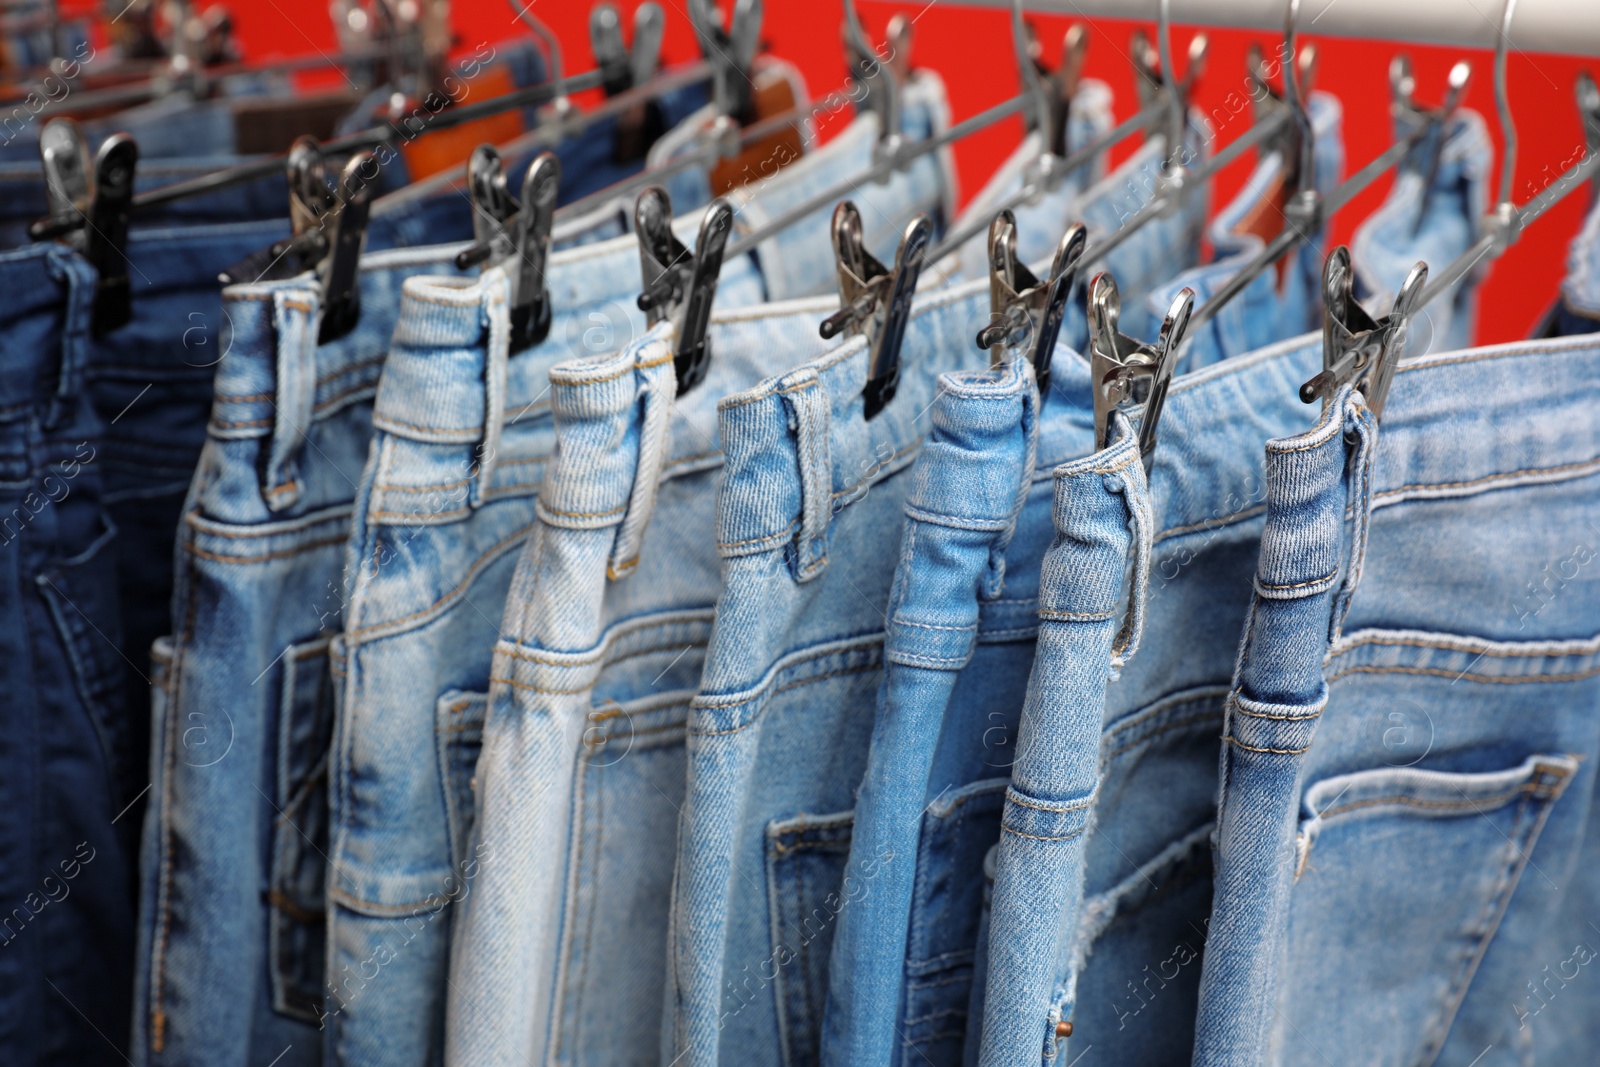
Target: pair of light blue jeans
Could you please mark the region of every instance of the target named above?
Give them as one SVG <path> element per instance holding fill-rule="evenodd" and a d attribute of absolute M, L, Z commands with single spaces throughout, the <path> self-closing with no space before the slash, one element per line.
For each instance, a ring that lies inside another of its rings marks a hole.
<path fill-rule="evenodd" d="M 547 280 L 556 317 L 547 340 L 523 353 L 506 351 L 504 275 L 486 275 L 478 284 L 416 281 L 406 290 L 393 363 L 378 399 L 375 438 L 360 497 L 343 581 L 345 633 L 333 656 L 343 675 L 333 775 L 327 1027 L 329 1057 L 343 1063 L 423 1063 L 443 1046 L 453 904 L 469 891 L 519 901 L 542 876 L 511 855 L 467 880 L 462 873 L 464 829 L 472 824 L 472 796 L 451 783 L 473 763 L 471 738 L 480 727 L 497 624 L 512 580 L 512 554 L 535 522 L 534 502 L 551 431 L 548 374 L 561 359 L 631 350 L 645 334 L 644 319 L 631 298 L 639 286 L 637 243 L 629 236 L 555 253 Z M 827 212 L 816 212 L 747 256 L 724 262 L 716 297 L 719 308 L 756 304 L 773 283 L 816 293 L 835 286 L 832 260 L 806 259 L 796 251 L 826 245 Z M 858 124 L 829 145 L 762 183 L 745 203 L 754 211 L 775 213 L 862 165 L 873 124 Z M 547 1023 L 510 985 L 510 967 L 540 983 L 555 960 L 518 945 L 506 954 L 490 952 L 502 939 L 493 930 L 470 934 L 462 955 L 510 962 L 471 966 L 485 976 L 468 1000 L 508 998 L 516 1013 L 494 1013 L 492 1027 L 527 1024 L 528 1041 L 542 1040 Z M 930 160 L 927 166 L 863 190 L 861 204 L 877 221 L 871 229 L 890 249 L 914 211 L 937 209 L 950 188 L 947 175 Z M 787 366 L 823 348 L 815 329 L 830 304 L 784 317 L 795 336 L 778 347 L 772 328 L 713 340 L 729 361 L 765 358 Z M 618 1041 L 585 1054 L 600 1063 L 637 1041 L 613 1026 Z M 433 759 L 442 711 L 459 708 L 447 731 L 455 741 Z M 523 903 L 536 930 L 549 921 L 549 909 Z M 678 221 L 679 236 L 692 241 L 698 212 Z M 650 1039 L 659 1027 L 648 1011 L 635 1028 Z M 756 264 L 785 264 L 784 277 L 774 282 Z M 505 818 L 521 818 L 515 794 L 502 803 Z M 649 979 L 652 1004 L 660 1002 L 656 977 Z M 908 121 L 927 121 L 925 110 L 908 112 Z M 495 453 L 515 446 L 503 464 Z"/>
<path fill-rule="evenodd" d="M 1600 437 L 1593 416 L 1600 348 L 1590 336 L 1433 354 L 1401 365 L 1376 430 L 1358 397 L 1334 406 L 1316 432 L 1270 445 L 1266 533 L 1230 701 L 1218 841 L 1218 880 L 1200 1004 L 1197 1063 L 1310 1063 L 1338 1055 L 1364 1062 L 1519 1063 L 1581 1057 L 1594 1047 L 1600 997 L 1581 977 L 1598 941 L 1590 923 L 1600 895 L 1593 767 L 1600 744 L 1600 602 L 1592 595 Z"/>
<path fill-rule="evenodd" d="M 679 398 L 671 358 L 673 330 L 663 323 L 619 353 L 562 363 L 549 374 L 555 445 L 509 597 L 494 661 L 477 787 L 481 802 L 474 856 L 483 866 L 477 891 L 466 901 L 452 968 L 447 1059 L 460 1064 L 518 1064 L 532 1059 L 596 1065 L 652 1062 L 659 1030 L 676 825 L 684 791 L 684 724 L 699 678 L 720 578 L 715 542 L 717 487 L 723 473 L 716 410 L 722 396 L 758 382 L 773 365 L 800 363 L 828 347 L 816 330 L 832 302 L 816 300 L 717 312 L 711 325 L 712 359 L 707 379 Z"/>

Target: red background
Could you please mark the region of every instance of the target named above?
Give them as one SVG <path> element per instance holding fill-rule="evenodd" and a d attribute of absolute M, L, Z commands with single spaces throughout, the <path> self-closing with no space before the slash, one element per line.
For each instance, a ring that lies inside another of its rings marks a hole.
<path fill-rule="evenodd" d="M 870 36 L 880 41 L 888 18 L 901 10 L 914 18 L 913 63 L 939 71 L 948 87 L 955 121 L 1014 95 L 1019 90 L 1007 12 L 933 0 L 923 3 L 868 2 L 857 5 Z M 1322 53 L 1316 86 L 1337 95 L 1344 104 L 1347 171 L 1354 171 L 1389 144 L 1387 67 L 1395 51 L 1409 51 L 1417 73 L 1420 99 L 1433 104 L 1441 97 L 1446 72 L 1462 51 L 1375 41 L 1308 36 Z M 1571 57 L 1513 53 L 1509 61 L 1509 93 L 1520 136 L 1514 198 L 1526 203 L 1584 146 L 1574 99 L 1574 79 L 1584 62 Z M 1481 295 L 1480 343 L 1523 339 L 1554 298 L 1564 271 L 1567 244 L 1580 226 L 1588 200 L 1581 190 L 1554 207 L 1492 269 Z M 843 84 L 840 0 L 767 0 L 763 36 L 771 50 L 801 68 L 814 99 Z M 326 0 L 251 0 L 230 4 L 247 59 L 336 50 Z M 1137 99 L 1126 44 L 1137 20 L 1092 20 L 1087 73 L 1112 85 L 1118 119 L 1131 115 Z M 1282 38 L 1246 31 L 1210 30 L 1210 61 L 1195 98 L 1207 112 L 1244 87 L 1244 57 L 1249 42 L 1260 41 L 1269 52 Z M 1021 120 L 1015 117 L 957 143 L 955 150 L 963 198 L 972 195 L 1022 136 Z M 463 51 L 527 33 L 505 0 L 453 0 L 455 31 Z M 535 0 L 530 10 L 557 34 L 564 45 L 568 73 L 593 67 L 587 34 L 588 0 Z M 668 62 L 689 61 L 698 55 L 684 0 L 660 0 L 668 18 L 663 56 Z M 1466 104 L 1484 113 L 1498 142 L 1490 52 L 1468 54 L 1475 68 Z M 1333 222 L 1333 241 L 1348 241 L 1357 222 L 1379 203 L 1390 185 L 1385 177 L 1351 202 Z M 1052 65 L 1071 19 L 1063 16 L 1032 15 Z M 1220 204 L 1243 183 L 1252 165 L 1248 156 L 1218 176 L 1213 203 Z M 1219 132 L 1218 148 L 1247 128 L 1248 110 Z M 1173 54 L 1183 56 L 1194 29 L 1174 26 Z M 627 26 L 639 0 L 619 0 Z M 828 120 L 835 129 L 848 120 L 848 112 Z M 1490 195 L 1497 196 L 1498 159 Z M 1132 150 L 1128 142 L 1114 159 Z"/>

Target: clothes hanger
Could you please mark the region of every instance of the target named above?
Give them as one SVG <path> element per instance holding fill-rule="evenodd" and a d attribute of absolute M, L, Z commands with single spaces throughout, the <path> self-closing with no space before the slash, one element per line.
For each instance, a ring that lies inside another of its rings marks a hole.
<path fill-rule="evenodd" d="M 615 6 L 608 2 L 595 3 L 590 13 L 589 30 L 592 50 L 603 77 L 602 84 L 607 96 L 612 97 L 648 81 L 658 68 L 664 29 L 664 17 L 661 7 L 653 2 L 642 3 L 635 11 L 632 47 L 624 42 L 621 17 Z"/>
<path fill-rule="evenodd" d="M 1189 328 L 1195 293 L 1188 286 L 1181 289 L 1168 309 L 1154 344 L 1146 344 L 1119 332 L 1120 297 L 1113 275 L 1107 270 L 1096 275 L 1089 285 L 1089 360 L 1094 397 L 1095 443 L 1097 451 L 1110 446 L 1111 411 L 1130 411 L 1135 405 L 1144 405 L 1139 427 L 1139 448 L 1146 473 L 1151 469 L 1157 429 L 1180 348 Z"/>
<path fill-rule="evenodd" d="M 1005 209 L 992 220 L 989 236 L 989 255 L 991 298 L 991 323 L 977 333 L 977 346 L 989 349 L 992 369 L 1003 365 L 1009 351 L 1017 351 L 1033 365 L 1041 406 L 1047 401 L 1053 353 L 1087 241 L 1087 231 L 1081 223 L 1070 224 L 1058 247 L 1048 275 L 1041 281 L 1017 257 L 1017 225 L 1013 212 Z"/>
<path fill-rule="evenodd" d="M 88 223 L 69 241 L 95 269 L 96 278 L 90 328 L 97 338 L 123 325 L 131 318 L 130 282 L 125 251 L 131 198 L 138 158 L 138 146 L 129 135 L 118 133 L 104 140 L 91 165 L 89 146 L 79 126 L 70 119 L 55 118 L 48 121 L 41 130 L 39 146 L 46 183 L 46 198 L 52 212 L 71 213 Z"/>
<path fill-rule="evenodd" d="M 651 326 L 670 319 L 675 325 L 674 362 L 679 397 L 703 381 L 712 357 L 708 325 L 733 216 L 731 204 L 717 197 L 706 209 L 692 254 L 672 232 L 672 206 L 667 192 L 657 185 L 642 191 L 636 205 L 635 226 L 640 252 L 644 288 L 636 302 Z"/>
<path fill-rule="evenodd" d="M 1283 229 L 1194 313 L 1192 327 L 1200 327 L 1211 320 L 1255 279 L 1294 248 L 1313 239 L 1333 215 L 1381 175 L 1407 158 L 1415 146 L 1431 136 L 1443 137 L 1446 123 L 1458 108 L 1471 76 L 1471 65 L 1464 60 L 1455 64 L 1449 72 L 1445 99 L 1439 109 L 1424 109 L 1413 103 L 1414 80 L 1410 75 L 1409 61 L 1399 55 L 1391 66 L 1391 88 L 1396 112 L 1406 114 L 1410 130 L 1366 166 L 1343 181 L 1325 197 L 1316 189 L 1314 171 L 1315 137 L 1305 103 L 1309 81 L 1298 75 L 1291 77 L 1289 64 L 1285 65 L 1284 101 L 1294 118 L 1297 164 L 1297 191 L 1285 204 Z M 1289 0 L 1285 29 L 1285 55 L 1298 57 L 1297 28 L 1300 0 Z"/>
<path fill-rule="evenodd" d="M 515 261 L 507 273 L 509 284 L 510 352 L 515 354 L 547 338 L 552 320 L 551 302 L 545 279 L 561 170 L 558 159 L 550 152 L 541 153 L 528 168 L 523 179 L 520 201 L 510 196 L 500 154 L 491 145 L 480 145 L 469 159 L 469 188 L 474 211 L 475 244 L 457 255 L 455 265 L 462 270 L 479 263 L 486 269 Z"/>
<path fill-rule="evenodd" d="M 1379 417 L 1404 348 L 1403 337 L 1409 318 L 1484 262 L 1496 258 L 1520 238 L 1527 226 L 1600 172 L 1600 160 L 1590 151 L 1528 203 L 1519 207 L 1512 199 L 1517 139 L 1506 87 L 1506 56 L 1516 0 L 1506 0 L 1496 49 L 1495 72 L 1496 102 L 1506 146 L 1501 165 L 1498 204 L 1483 222 L 1480 240 L 1431 278 L 1426 264 L 1419 263 L 1412 269 L 1397 295 L 1393 311 L 1381 321 L 1362 321 L 1366 314 L 1350 295 L 1349 252 L 1343 245 L 1335 249 L 1325 270 L 1324 295 L 1327 307 L 1325 330 L 1324 370 L 1300 388 L 1301 399 L 1308 404 L 1321 397 L 1325 405 L 1345 382 L 1359 382 L 1369 408 Z M 1584 87 L 1580 87 L 1580 109 L 1585 105 Z"/>
<path fill-rule="evenodd" d="M 866 171 L 850 176 L 815 194 L 734 242 L 729 251 L 729 255 L 739 255 L 754 249 L 762 242 L 854 192 L 865 182 L 877 182 L 898 171 L 903 170 L 916 160 L 997 122 L 1034 104 L 1040 93 L 1037 85 L 1038 75 L 1027 52 L 1025 35 L 1021 29 L 1021 0 L 1013 0 L 1013 35 L 1019 68 L 1023 73 L 1023 91 L 1016 96 L 931 136 L 908 142 L 899 137 L 885 140 L 881 123 L 877 159 Z M 874 60 L 875 76 L 881 79 L 878 85 L 893 85 L 893 76 L 887 64 Z M 1099 149 L 1095 146 L 1086 146 L 1077 165 L 1092 159 Z M 948 238 L 929 254 L 935 259 L 948 252 Z M 870 103 L 878 94 L 873 91 L 873 82 L 867 81 L 864 100 Z M 853 12 L 853 5 L 847 1 L 846 12 Z"/>
<path fill-rule="evenodd" d="M 1120 227 L 1086 252 L 1084 267 L 1101 260 L 1154 219 L 1169 216 L 1183 206 L 1193 188 L 1281 129 L 1287 116 L 1276 114 L 1258 118 L 1247 132 L 1211 158 L 1197 170 L 1190 171 L 1183 159 L 1188 153 L 1185 135 L 1189 102 L 1208 55 L 1208 37 L 1199 33 L 1191 40 L 1186 71 L 1180 79 L 1172 63 L 1170 36 L 1170 0 L 1160 0 L 1158 7 L 1157 42 L 1153 48 L 1141 30 L 1136 32 L 1131 46 L 1141 98 L 1149 105 L 1157 106 L 1166 123 L 1164 146 L 1166 152 L 1151 200 Z"/>
<path fill-rule="evenodd" d="M 863 389 L 864 417 L 870 421 L 895 397 L 900 375 L 900 350 L 911 313 L 912 301 L 932 236 L 932 221 L 926 213 L 916 214 L 903 233 L 892 269 L 884 265 L 866 249 L 859 210 L 847 199 L 836 206 L 831 225 L 842 307 L 822 322 L 818 332 L 823 339 L 864 335 L 868 350 L 868 376 Z"/>
<path fill-rule="evenodd" d="M 1072 103 L 1082 78 L 1088 44 L 1088 29 L 1081 24 L 1073 23 L 1064 34 L 1060 64 L 1052 71 L 1042 59 L 1042 45 L 1033 22 L 1026 22 L 1026 51 L 1041 86 L 1039 113 L 1027 116 L 1029 133 L 1038 129 L 1045 141 L 1046 154 L 1060 159 L 1067 156 L 1071 148 L 1068 142 L 1068 122 Z"/>
<path fill-rule="evenodd" d="M 447 129 L 501 113 L 550 102 L 566 91 L 574 93 L 602 86 L 602 72 L 597 69 L 565 78 L 560 87 L 549 83 L 524 88 L 487 100 L 448 107 L 429 117 L 426 131 Z M 219 170 L 211 174 L 135 194 L 132 207 L 136 210 L 218 191 L 277 173 L 286 164 L 286 156 L 280 155 Z M 322 150 L 331 154 L 399 145 L 411 137 L 391 123 L 326 141 Z M 699 62 L 668 70 L 637 90 L 643 98 L 707 79 L 713 72 L 708 64 Z M 553 143 L 596 122 L 604 107 L 623 99 L 619 96 L 595 109 L 532 131 L 530 145 Z M 40 219 L 30 226 L 30 235 L 36 240 L 58 237 L 84 225 L 80 217 Z M 616 114 L 613 109 L 602 114 Z"/>
<path fill-rule="evenodd" d="M 734 118 L 743 124 L 754 121 L 754 88 L 750 70 L 759 48 L 759 34 L 762 18 L 762 0 L 736 0 L 728 27 L 724 28 L 722 17 L 713 0 L 688 0 L 687 10 L 705 59 L 712 65 L 713 98 L 719 112 Z"/>

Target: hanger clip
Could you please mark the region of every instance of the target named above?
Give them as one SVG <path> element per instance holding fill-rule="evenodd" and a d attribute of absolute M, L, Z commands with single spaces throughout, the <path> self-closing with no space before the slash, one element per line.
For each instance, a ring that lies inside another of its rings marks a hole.
<path fill-rule="evenodd" d="M 1428 267 L 1420 262 L 1413 267 L 1398 292 L 1389 315 L 1375 320 L 1356 299 L 1353 290 L 1354 276 L 1348 246 L 1339 245 L 1328 255 L 1323 274 L 1324 326 L 1324 370 L 1300 387 L 1300 399 L 1308 404 L 1322 398 L 1325 408 L 1342 385 L 1356 382 L 1375 418 L 1381 416 L 1386 396 L 1405 345 L 1406 330 L 1411 316 L 1417 308 L 1427 279 Z"/>
<path fill-rule="evenodd" d="M 728 29 L 723 28 L 721 15 L 712 0 L 689 0 L 689 14 L 705 57 L 713 69 L 714 101 L 720 114 L 731 115 L 745 125 L 755 120 L 753 83 L 749 73 L 758 50 L 762 13 L 762 0 L 736 0 Z"/>
<path fill-rule="evenodd" d="M 99 337 L 127 323 L 131 317 L 131 293 L 126 246 L 139 151 L 134 139 L 122 132 L 107 137 L 96 156 L 93 187 L 83 245 L 84 256 L 98 273 L 92 318 L 92 332 Z"/>
<path fill-rule="evenodd" d="M 874 418 L 896 394 L 900 371 L 900 351 L 916 287 L 932 235 L 932 220 L 923 212 L 913 218 L 903 233 L 893 269 L 886 267 L 866 249 L 860 215 L 853 202 L 846 200 L 837 205 L 831 223 L 842 308 L 822 322 L 818 332 L 825 339 L 858 333 L 866 335 L 869 352 L 869 372 L 863 392 L 866 419 Z"/>
<path fill-rule="evenodd" d="M 1397 123 L 1405 132 L 1402 136 L 1416 137 L 1416 146 L 1408 152 L 1400 168 L 1420 175 L 1422 192 L 1412 234 L 1419 233 L 1427 215 L 1448 132 L 1447 125 L 1462 101 L 1472 73 L 1471 65 L 1465 60 L 1457 61 L 1448 73 L 1445 98 L 1438 108 L 1430 109 L 1415 101 L 1416 81 L 1409 57 L 1401 52 L 1390 63 L 1391 111 Z"/>
<path fill-rule="evenodd" d="M 1064 34 L 1061 63 L 1052 71 L 1042 59 L 1043 50 L 1035 25 L 1030 21 L 1025 23 L 1027 55 L 1041 79 L 1043 105 L 1039 112 L 1028 110 L 1023 114 L 1029 132 L 1038 129 L 1042 117 L 1048 127 L 1040 133 L 1044 140 L 1044 153 L 1040 158 L 1065 159 L 1071 148 L 1068 136 L 1071 105 L 1080 84 L 1085 66 L 1089 35 L 1086 26 L 1074 22 Z"/>
<path fill-rule="evenodd" d="M 678 239 L 671 229 L 672 211 L 669 195 L 660 186 L 653 186 L 642 191 L 636 204 L 635 226 L 640 248 L 643 288 L 637 304 L 645 312 L 650 326 L 671 319 L 676 334 L 674 363 L 680 397 L 703 381 L 712 359 L 709 322 L 724 255 L 733 220 L 733 208 L 722 198 L 715 199 L 706 209 L 692 254 Z"/>
<path fill-rule="evenodd" d="M 338 204 L 327 254 L 317 268 L 322 284 L 322 314 L 317 343 L 325 344 L 347 335 L 357 325 L 360 315 L 359 260 L 365 240 L 372 196 L 372 187 L 380 169 L 372 152 L 362 151 L 352 156 L 343 168 L 336 197 Z"/>
<path fill-rule="evenodd" d="M 843 30 L 851 80 L 859 87 L 858 108 L 877 115 L 879 124 L 875 161 L 880 162 L 893 156 L 903 144 L 902 121 L 903 80 L 909 72 L 911 24 L 903 15 L 896 15 L 889 24 L 884 46 L 878 49 L 873 46 L 859 20 L 853 1 L 846 4 Z"/>
<path fill-rule="evenodd" d="M 246 257 L 223 271 L 219 278 L 223 285 L 247 282 L 284 280 L 316 268 L 326 255 L 329 247 L 328 224 L 338 203 L 336 191 L 329 182 L 321 149 L 315 139 L 303 135 L 292 144 L 287 157 L 285 173 L 288 189 L 290 236 Z"/>
<path fill-rule="evenodd" d="M 1101 272 L 1091 281 L 1089 294 L 1090 362 L 1094 399 L 1096 449 L 1109 448 L 1112 410 L 1130 411 L 1135 405 L 1144 405 L 1139 430 L 1139 449 L 1147 472 L 1152 465 L 1158 425 L 1178 355 L 1186 336 L 1195 298 L 1193 289 L 1182 288 L 1164 317 L 1155 345 L 1141 343 L 1119 332 L 1120 296 L 1111 272 Z"/>
<path fill-rule="evenodd" d="M 659 5 L 652 2 L 643 3 L 634 11 L 634 30 L 632 47 L 625 44 L 620 14 L 614 4 L 602 1 L 592 8 L 589 23 L 591 45 L 602 79 L 602 85 L 607 97 L 614 96 L 648 81 L 658 69 L 664 29 L 664 16 Z"/>
<path fill-rule="evenodd" d="M 1041 281 L 1017 258 L 1017 221 L 1009 208 L 992 220 L 989 236 L 991 323 L 977 333 L 977 347 L 990 349 L 991 367 L 1001 367 L 1010 351 L 1018 351 L 1033 365 L 1041 399 L 1048 395 L 1051 361 L 1078 268 L 1087 244 L 1087 231 L 1081 223 L 1070 226 L 1059 245 L 1048 277 Z"/>
<path fill-rule="evenodd" d="M 1301 128 L 1292 112 L 1292 106 L 1287 98 L 1289 77 L 1295 79 L 1294 88 L 1303 108 L 1309 100 L 1319 63 L 1319 55 L 1313 42 L 1299 45 L 1294 66 L 1278 61 L 1285 87 L 1282 91 L 1272 84 L 1268 63 L 1259 45 L 1253 42 L 1247 50 L 1246 65 L 1249 94 L 1254 102 L 1255 123 L 1259 125 L 1285 116 L 1276 132 L 1262 141 L 1257 150 L 1260 156 L 1278 155 L 1283 167 L 1282 188 L 1314 188 L 1314 175 L 1302 175 Z"/>
<path fill-rule="evenodd" d="M 80 127 L 71 119 L 55 118 L 46 122 L 40 134 L 39 149 L 45 181 L 45 189 L 50 219 L 74 218 L 87 212 L 92 192 L 90 149 Z M 81 243 L 82 231 L 70 235 L 67 240 Z"/>
<path fill-rule="evenodd" d="M 468 188 L 473 207 L 475 243 L 457 255 L 455 262 L 460 270 L 476 265 L 491 267 L 508 264 L 511 309 L 511 352 L 521 351 L 546 339 L 552 318 L 551 302 L 545 280 L 561 171 L 557 158 L 550 152 L 541 153 L 530 165 L 524 177 L 520 202 L 509 194 L 502 158 L 490 144 L 477 147 L 468 161 Z"/>

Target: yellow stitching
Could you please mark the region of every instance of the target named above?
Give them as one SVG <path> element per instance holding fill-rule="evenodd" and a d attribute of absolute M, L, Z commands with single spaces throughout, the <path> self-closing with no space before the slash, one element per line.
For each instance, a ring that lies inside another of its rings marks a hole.
<path fill-rule="evenodd" d="M 1448 644 L 1441 641 L 1409 640 L 1390 638 L 1379 634 L 1353 639 L 1336 653 L 1335 658 L 1340 658 L 1358 648 L 1368 644 L 1402 647 L 1430 647 L 1452 652 L 1476 651 L 1479 656 L 1490 656 L 1500 658 L 1530 658 L 1563 657 L 1569 655 L 1587 655 L 1591 652 L 1566 653 L 1549 651 L 1535 652 L 1505 651 L 1476 647 L 1476 642 L 1469 638 L 1462 639 L 1464 647 Z"/>
<path fill-rule="evenodd" d="M 1221 739 L 1244 750 L 1256 753 L 1286 755 L 1298 755 L 1309 751 L 1309 746 L 1296 749 L 1287 749 L 1267 748 L 1248 745 L 1230 735 L 1226 735 Z"/>
<path fill-rule="evenodd" d="M 1377 494 L 1378 499 L 1412 490 L 1436 488 L 1461 488 L 1518 477 L 1522 475 L 1552 473 L 1576 470 L 1600 465 L 1600 456 L 1588 460 L 1544 468 L 1527 468 L 1488 475 L 1475 479 L 1465 481 L 1434 483 L 1417 483 L 1405 485 L 1383 491 Z"/>
<path fill-rule="evenodd" d="M 1209 519 L 1179 527 L 1170 528 L 1159 533 L 1154 538 L 1152 543 L 1158 543 L 1165 539 L 1213 527 L 1220 527 L 1267 511 L 1267 504 L 1263 503 L 1253 507 L 1214 519 Z"/>
<path fill-rule="evenodd" d="M 1278 584 L 1263 582 L 1258 579 L 1257 583 L 1259 587 L 1264 589 L 1285 590 L 1304 588 L 1328 582 L 1335 578 L 1338 574 L 1338 568 L 1321 578 L 1290 584 Z"/>
<path fill-rule="evenodd" d="M 1473 810 L 1482 813 L 1484 804 L 1499 807 L 1509 802 L 1520 793 L 1534 793 L 1545 789 L 1540 783 L 1530 781 L 1507 792 L 1475 800 L 1467 796 L 1460 800 L 1442 801 L 1427 801 L 1403 795 L 1399 795 L 1355 801 L 1316 813 L 1316 818 L 1326 818 L 1360 808 L 1391 804 L 1428 808 Z"/>
<path fill-rule="evenodd" d="M 185 547 L 190 554 L 209 560 L 221 563 L 232 563 L 247 564 L 295 556 L 322 547 L 344 544 L 347 539 L 344 535 L 312 542 L 291 549 L 255 556 L 230 556 L 213 553 L 186 542 Z"/>
<path fill-rule="evenodd" d="M 1329 684 L 1351 674 L 1370 673 L 1374 674 L 1394 673 L 1448 677 L 1487 684 L 1519 684 L 1552 683 L 1583 680 L 1600 675 L 1600 667 L 1573 673 L 1506 677 L 1461 673 L 1443 669 L 1425 668 L 1358 666 L 1348 668 L 1328 678 Z"/>
<path fill-rule="evenodd" d="M 1079 802 L 1066 807 L 1050 806 L 1021 799 L 1016 793 L 1012 792 L 1007 797 L 1008 801 L 1028 808 L 1054 814 L 1062 814 L 1073 811 L 1081 810 L 1092 805 L 1097 798 L 1091 796 Z"/>
<path fill-rule="evenodd" d="M 1110 761 L 1164 733 L 1211 720 L 1220 720 L 1222 716 L 1219 709 L 1191 716 L 1165 724 L 1131 741 L 1108 754 L 1105 759 Z"/>

